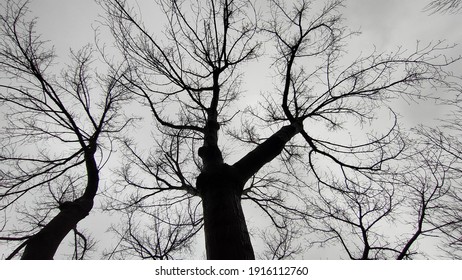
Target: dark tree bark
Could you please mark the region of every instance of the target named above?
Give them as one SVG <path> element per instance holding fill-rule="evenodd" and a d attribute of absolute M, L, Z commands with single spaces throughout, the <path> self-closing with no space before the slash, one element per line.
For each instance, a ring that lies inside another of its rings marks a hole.
<path fill-rule="evenodd" d="M 207 259 L 253 259 L 255 258 L 244 216 L 241 204 L 241 196 L 244 183 L 236 168 L 223 163 L 210 170 L 201 173 L 197 179 L 197 187 L 200 192 L 202 200 L 204 219 L 204 226 L 206 247 Z"/>
<path fill-rule="evenodd" d="M 77 226 L 78 223 L 87 216 L 92 208 L 93 200 L 89 200 L 82 197 L 77 200 L 64 203 L 60 208 L 60 212 L 36 234 L 32 237 L 28 241 L 21 259 L 26 260 L 52 260 L 59 246 L 68 233 Z"/>
<path fill-rule="evenodd" d="M 156 124 L 155 142 L 159 146 L 147 148 L 149 155 L 144 154 L 132 145 L 136 137 L 124 141 L 128 157 L 126 166 L 120 173 L 125 192 L 129 185 L 137 190 L 134 196 L 114 207 L 137 209 L 142 212 L 149 207 L 161 207 L 166 214 L 182 203 L 189 210 L 193 196 L 200 196 L 202 204 L 207 259 L 251 259 L 255 258 L 241 203 L 243 197 L 256 203 L 276 227 L 286 225 L 276 222 L 272 214 L 276 208 L 298 215 L 300 220 L 311 214 L 297 208 L 288 206 L 277 192 L 250 192 L 259 188 L 249 179 L 258 177 L 259 170 L 278 156 L 295 158 L 305 159 L 303 172 L 309 171 L 320 185 L 327 179 L 322 166 L 329 163 L 341 172 L 378 171 L 384 163 L 397 157 L 402 149 L 396 121 L 384 132 L 376 132 L 373 122 L 391 97 L 409 94 L 413 96 L 424 81 L 437 82 L 434 77 L 447 75 L 443 68 L 455 61 L 436 62 L 434 54 L 440 48 L 439 44 L 429 45 L 405 56 L 401 51 L 389 54 L 375 53 L 356 59 L 346 66 L 340 65 L 345 39 L 352 35 L 341 25 L 342 17 L 338 11 L 345 2 L 341 0 L 330 1 L 319 11 L 314 11 L 310 1 L 301 0 L 290 3 L 278 0 L 268 1 L 269 17 L 261 18 L 253 1 L 177 1 L 161 0 L 156 3 L 166 16 L 166 30 L 162 39 L 148 30 L 134 10 L 123 0 L 100 1 L 107 12 L 107 23 L 121 52 L 132 70 L 122 81 L 133 88 L 133 93 L 143 105 L 147 105 Z M 261 104 L 261 110 L 246 107 L 241 110 L 233 107 L 233 102 L 245 92 L 240 91 L 241 79 L 245 74 L 240 66 L 258 57 L 261 45 L 267 45 L 257 39 L 257 33 L 268 37 L 274 45 L 274 60 L 270 67 L 276 74 L 274 91 Z M 244 127 L 230 139 L 255 145 L 253 150 L 233 164 L 227 163 L 224 156 L 227 150 L 219 145 L 219 136 L 227 143 L 226 133 L 219 133 L 220 125 L 229 131 L 235 128 L 234 116 L 242 116 Z M 370 125 L 370 132 L 349 141 L 329 133 L 338 131 L 347 132 L 357 124 Z M 260 125 L 263 134 L 281 124 L 286 124 L 263 142 L 252 125 Z M 277 189 L 289 193 L 292 186 L 286 185 Z M 298 133 L 302 137 L 290 145 L 289 141 Z"/>
<path fill-rule="evenodd" d="M 69 67 L 59 70 L 62 75 L 56 75 L 53 68 L 55 55 L 52 47 L 37 34 L 35 29 L 36 19 L 29 20 L 28 0 L 9 0 L 4 4 L 0 4 L 0 101 L 2 108 L 2 116 L 7 120 L 7 124 L 1 128 L 0 177 L 0 209 L 4 210 L 18 203 L 20 199 L 26 202 L 25 206 L 17 211 L 19 220 L 27 225 L 23 228 L 15 224 L 15 229 L 7 229 L 14 237 L 0 237 L 0 240 L 23 241 L 8 258 L 14 257 L 25 246 L 22 259 L 52 259 L 58 247 L 69 232 L 73 230 L 75 235 L 74 257 L 78 259 L 77 248 L 82 247 L 81 259 L 89 247 L 88 239 L 77 229 L 77 224 L 88 215 L 92 208 L 99 184 L 99 170 L 110 155 L 112 148 L 111 135 L 118 133 L 132 120 L 123 115 L 121 105 L 129 99 L 125 86 L 121 87 L 117 80 L 126 70 L 124 66 L 109 63 L 107 74 L 101 75 L 91 67 L 94 60 L 95 49 L 88 45 L 77 51 L 71 51 Z M 32 211 L 30 207 L 30 195 L 34 195 L 40 205 Z M 58 214 L 49 221 L 49 214 L 59 208 Z M 16 237 L 22 233 L 26 236 Z"/>
<path fill-rule="evenodd" d="M 52 260 L 59 246 L 70 231 L 76 228 L 78 223 L 88 215 L 93 207 L 95 197 L 98 189 L 99 181 L 99 171 L 94 157 L 95 149 L 86 151 L 85 156 L 87 175 L 87 186 L 83 195 L 75 200 L 62 203 L 59 207 L 60 212 L 37 233 L 28 240 L 21 259 L 26 260 Z"/>
<path fill-rule="evenodd" d="M 255 257 L 241 204 L 241 200 L 243 189 L 245 184 L 260 168 L 280 154 L 287 142 L 301 130 L 301 125 L 289 125 L 283 127 L 232 166 L 225 163 L 210 165 L 198 176 L 196 186 L 200 193 L 203 205 L 204 224 L 207 258 L 210 259 L 254 259 Z M 200 154 L 204 159 L 217 161 L 221 158 L 221 154 L 219 150 L 215 148 L 215 152 L 211 152 L 209 147 L 207 157 L 204 153 L 205 147 L 200 148 Z M 216 156 L 209 156 L 212 154 Z"/>

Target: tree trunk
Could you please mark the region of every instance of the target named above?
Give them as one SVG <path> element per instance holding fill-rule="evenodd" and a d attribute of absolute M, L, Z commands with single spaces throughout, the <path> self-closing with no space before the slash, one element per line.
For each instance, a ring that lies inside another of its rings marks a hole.
<path fill-rule="evenodd" d="M 249 259 L 255 259 L 254 253 L 241 204 L 241 197 L 244 185 L 261 167 L 272 160 L 281 153 L 286 143 L 302 129 L 302 123 L 295 123 L 283 127 L 246 155 L 232 166 L 223 163 L 221 152 L 216 145 L 218 126 L 207 125 L 207 129 L 211 129 L 213 133 L 209 132 L 207 140 L 198 152 L 204 163 L 204 168 L 197 179 L 196 186 L 202 198 L 207 259 L 234 259 L 238 260 Z"/>
<path fill-rule="evenodd" d="M 77 226 L 78 222 L 87 216 L 92 208 L 94 201 L 80 198 L 72 202 L 65 202 L 60 207 L 60 213 L 56 216 L 44 227 L 28 241 L 21 259 L 26 260 L 52 260 L 58 248 L 62 241 L 69 232 Z"/>
<path fill-rule="evenodd" d="M 23 254 L 21 259 L 26 260 L 52 260 L 59 246 L 68 233 L 77 226 L 78 223 L 88 215 L 92 208 L 99 184 L 99 170 L 94 157 L 96 150 L 96 137 L 94 142 L 89 145 L 86 150 L 84 155 L 87 174 L 87 184 L 83 195 L 79 198 L 71 202 L 69 201 L 63 203 L 59 206 L 60 212 L 36 234 L 28 240 Z"/>
<path fill-rule="evenodd" d="M 204 226 L 206 246 L 207 259 L 233 259 L 237 260 L 250 259 L 255 259 L 254 253 L 241 204 L 241 196 L 244 184 L 245 183 L 235 168 L 226 164 L 221 164 L 215 168 L 202 172 L 197 179 L 197 187 L 201 195 L 204 215 Z"/>

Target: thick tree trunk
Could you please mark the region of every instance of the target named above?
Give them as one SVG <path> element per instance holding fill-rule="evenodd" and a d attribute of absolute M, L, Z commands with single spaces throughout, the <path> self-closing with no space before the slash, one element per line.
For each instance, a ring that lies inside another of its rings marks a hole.
<path fill-rule="evenodd" d="M 60 208 L 60 213 L 56 216 L 44 227 L 28 241 L 21 259 L 26 260 L 52 260 L 58 248 L 62 241 L 69 232 L 76 227 L 79 222 L 88 215 L 93 205 L 93 201 L 80 198 L 75 201 L 63 203 Z"/>
<path fill-rule="evenodd" d="M 199 149 L 199 156 L 203 159 L 204 168 L 198 177 L 196 185 L 202 199 L 207 259 L 255 259 L 254 253 L 241 204 L 241 197 L 244 185 L 261 167 L 272 160 L 281 153 L 286 143 L 302 129 L 302 124 L 296 123 L 283 127 L 232 166 L 223 163 L 221 152 L 216 145 L 218 126 L 209 125 L 205 127 L 211 130 L 204 142 L 204 146 Z"/>
<path fill-rule="evenodd" d="M 197 180 L 197 186 L 201 194 L 204 214 L 204 225 L 207 259 L 233 259 L 237 260 L 248 259 L 255 259 L 254 253 L 247 228 L 243 211 L 241 205 L 241 196 L 244 183 L 241 179 L 235 168 L 226 164 L 222 164 L 211 170 L 201 173 Z"/>

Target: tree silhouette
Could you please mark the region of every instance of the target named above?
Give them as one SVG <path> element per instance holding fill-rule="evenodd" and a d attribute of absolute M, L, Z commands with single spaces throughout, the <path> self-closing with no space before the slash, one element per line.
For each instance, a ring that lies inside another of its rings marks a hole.
<path fill-rule="evenodd" d="M 448 67 L 460 59 L 444 56 L 448 47 L 442 42 L 419 45 L 411 53 L 400 48 L 388 53 L 373 52 L 352 57 L 347 51 L 347 41 L 355 35 L 343 25 L 341 10 L 345 1 L 333 0 L 321 5 L 307 1 L 270 0 L 263 4 L 247 0 L 156 0 L 156 7 L 165 17 L 165 29 L 143 18 L 143 14 L 121 0 L 98 0 L 107 13 L 105 25 L 111 32 L 123 63 L 113 63 L 101 48 L 85 47 L 70 54 L 70 63 L 57 74 L 53 48 L 35 32 L 35 19 L 29 20 L 28 1 L 8 1 L 2 5 L 0 43 L 0 105 L 2 109 L 0 164 L 0 209 L 4 212 L 0 240 L 16 244 L 8 260 L 22 252 L 22 259 L 51 259 L 69 231 L 74 234 L 72 259 L 83 259 L 96 243 L 89 232 L 76 227 L 90 213 L 100 186 L 101 169 L 109 159 L 115 138 L 120 145 L 122 167 L 114 172 L 114 181 L 104 194 L 107 198 L 106 209 L 118 212 L 122 221 L 111 229 L 118 239 L 114 248 L 105 252 L 104 258 L 125 258 L 170 259 L 179 257 L 190 249 L 193 238 L 204 229 L 207 259 L 255 259 L 251 238 L 260 233 L 266 248 L 258 257 L 276 259 L 292 258 L 309 246 L 337 244 L 350 259 L 411 258 L 417 253 L 416 244 L 423 238 L 436 236 L 445 238 L 444 250 L 456 258 L 460 255 L 460 142 L 457 138 L 461 118 L 446 123 L 451 133 L 423 127 L 412 131 L 416 138 L 404 137 L 393 101 L 396 97 L 408 100 L 427 97 L 428 88 L 434 91 L 458 88 Z M 253 88 L 268 88 L 256 81 L 243 91 L 247 77 L 255 75 L 246 66 L 252 62 L 264 64 L 274 86 L 267 92 L 255 93 Z M 249 209 L 258 209 L 272 226 L 253 231 L 247 227 L 255 222 L 243 215 Z M 147 112 L 151 117 L 134 123 L 125 111 Z M 383 227 L 405 224 L 399 238 L 389 235 Z M 448 9 L 445 1 L 435 1 L 427 7 L 441 11 Z M 100 56 L 108 71 L 103 75 L 94 70 Z M 136 107 L 127 104 L 131 98 L 138 102 Z"/>
<path fill-rule="evenodd" d="M 459 215 L 453 215 L 459 211 L 458 203 L 453 194 L 460 194 L 460 188 L 455 181 L 459 173 L 454 168 L 458 165 L 457 158 L 447 152 L 440 146 L 427 140 L 427 136 L 408 140 L 408 148 L 395 160 L 390 162 L 388 168 L 380 172 L 351 176 L 345 176 L 344 180 L 332 180 L 327 188 L 321 184 L 316 185 L 315 192 L 307 201 L 312 214 L 307 220 L 308 229 L 318 238 L 310 241 L 315 245 L 338 244 L 350 259 L 410 259 L 420 253 L 417 245 L 419 239 L 457 235 L 457 229 L 462 222 Z M 383 228 L 390 228 L 389 233 Z"/>
<path fill-rule="evenodd" d="M 462 170 L 460 165 L 461 161 L 461 150 L 460 134 L 461 130 L 460 113 L 460 99 L 458 98 L 451 103 L 457 108 L 445 119 L 442 126 L 438 128 L 434 128 L 422 126 L 418 128 L 417 133 L 425 140 L 427 144 L 433 146 L 443 155 L 436 159 L 446 159 L 437 161 L 438 165 L 434 165 L 441 169 L 444 167 L 446 173 L 452 176 L 446 179 L 444 191 L 438 189 L 433 196 L 444 195 L 445 199 L 439 201 L 437 207 L 432 207 L 439 213 L 430 221 L 432 226 L 439 230 L 441 235 L 445 236 L 445 242 L 439 247 L 451 257 L 457 259 L 462 259 L 461 229 L 460 224 L 462 223 L 461 208 L 461 190 L 460 175 Z"/>
<path fill-rule="evenodd" d="M 95 51 L 89 46 L 70 54 L 71 63 L 58 76 L 53 72 L 55 55 L 52 47 L 35 32 L 36 19 L 29 20 L 28 1 L 8 1 L 2 5 L 0 42 L 0 100 L 6 123 L 1 132 L 0 177 L 0 208 L 3 212 L 18 209 L 17 215 L 18 223 L 12 228 L 6 228 L 6 220 L 2 232 L 7 233 L 0 240 L 22 242 L 8 258 L 12 258 L 24 247 L 22 259 L 52 259 L 58 247 L 69 232 L 74 231 L 75 243 L 74 258 L 82 258 L 93 242 L 77 229 L 77 224 L 88 215 L 93 206 L 95 197 L 98 191 L 100 171 L 111 152 L 111 134 L 118 133 L 131 119 L 122 116 L 121 105 L 128 97 L 118 82 L 124 69 L 120 68 L 111 68 L 106 76 L 101 76 L 92 70 Z M 36 208 L 29 204 L 35 199 L 38 204 Z M 26 224 L 23 228 L 18 227 L 19 223 Z M 78 254 L 78 248 L 84 250 Z"/>
<path fill-rule="evenodd" d="M 129 213 L 147 213 L 147 209 L 161 209 L 150 213 L 166 227 L 204 227 L 207 259 L 251 259 L 255 257 L 242 205 L 243 200 L 251 201 L 266 214 L 282 236 L 294 236 L 283 229 L 291 228 L 287 219 L 302 220 L 311 214 L 304 206 L 293 206 L 295 201 L 304 200 L 304 188 L 298 188 L 296 182 L 300 177 L 294 175 L 298 166 L 315 178 L 318 184 L 335 188 L 331 174 L 340 174 L 349 179 L 380 171 L 388 161 L 396 159 L 404 148 L 393 109 L 388 101 L 397 97 L 411 98 L 423 96 L 422 89 L 428 85 L 435 88 L 452 86 L 446 79 L 452 75 L 445 67 L 457 61 L 441 55 L 447 47 L 440 42 L 417 47 L 413 53 L 401 49 L 388 53 L 375 52 L 352 59 L 345 55 L 346 42 L 353 34 L 343 26 L 341 11 L 344 1 L 334 0 L 319 8 L 309 1 L 269 1 L 265 16 L 252 1 L 240 0 L 180 1 L 158 0 L 157 7 L 166 17 L 166 26 L 161 33 L 151 33 L 149 24 L 124 0 L 101 0 L 101 4 L 107 12 L 107 22 L 120 52 L 129 66 L 130 73 L 123 73 L 121 81 L 150 112 L 155 123 L 149 149 L 144 149 L 135 137 L 123 139 L 126 165 L 119 172 L 120 188 L 107 208 L 114 209 L 135 209 Z M 241 89 L 246 63 L 264 58 L 272 60 L 270 67 L 274 89 L 260 96 L 260 107 L 250 107 L 238 101 L 251 95 Z M 278 238 L 268 238 L 272 245 L 267 248 L 274 258 L 295 252 Z M 380 220 L 392 205 L 386 203 L 377 210 L 375 219 Z M 384 187 L 374 188 L 377 196 L 386 198 L 391 192 Z M 288 172 L 281 172 L 273 165 L 279 159 Z M 173 213 L 185 213 L 186 219 L 171 219 Z M 140 245 L 140 238 L 134 238 L 125 245 L 136 243 L 132 248 Z M 388 125 L 377 121 L 379 115 L 383 121 L 388 112 Z M 194 230 L 183 230 L 187 239 Z M 264 56 L 264 50 L 271 52 L 271 57 Z M 233 151 L 231 142 L 240 147 Z M 278 252 L 278 242 L 285 249 Z"/>

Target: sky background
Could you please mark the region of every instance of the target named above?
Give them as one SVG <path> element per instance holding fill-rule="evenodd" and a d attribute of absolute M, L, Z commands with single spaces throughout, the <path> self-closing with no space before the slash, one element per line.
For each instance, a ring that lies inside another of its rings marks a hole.
<path fill-rule="evenodd" d="M 363 34 L 353 38 L 348 48 L 350 54 L 369 53 L 374 47 L 379 51 L 394 51 L 399 45 L 406 49 L 413 50 L 419 39 L 423 44 L 440 40 L 446 40 L 448 44 L 460 44 L 451 51 L 452 55 L 462 54 L 462 16 L 447 14 L 431 14 L 422 10 L 429 1 L 425 0 L 350 0 L 345 2 L 346 6 L 343 15 L 345 19 L 345 24 L 352 30 L 359 30 Z M 32 15 L 38 17 L 37 31 L 55 47 L 58 56 L 57 63 L 64 63 L 70 48 L 77 49 L 89 43 L 93 43 L 95 36 L 94 29 L 100 25 L 102 12 L 98 5 L 92 0 L 31 0 L 30 8 Z M 402 103 L 402 110 L 410 124 L 417 124 L 420 120 L 424 122 L 433 118 L 440 112 L 430 103 L 418 106 L 412 104 Z M 96 237 L 104 235 L 107 228 L 113 220 L 105 214 L 101 215 L 93 213 L 81 223 L 82 227 L 91 228 L 92 234 Z M 259 65 L 252 65 L 246 74 L 248 79 L 252 79 L 252 75 L 260 70 Z M 157 11 L 144 13 L 154 20 L 158 16 Z M 104 41 L 105 36 L 111 36 L 102 32 L 99 40 Z M 320 258 L 329 257 L 328 251 L 326 255 L 316 255 Z M 457 71 L 462 72 L 462 69 L 453 69 Z M 136 1 L 127 1 L 132 4 Z M 255 90 L 259 90 L 257 84 Z M 148 2 L 144 0 L 140 2 Z"/>
<path fill-rule="evenodd" d="M 366 54 L 375 48 L 379 51 L 394 51 L 399 47 L 412 51 L 416 46 L 417 40 L 423 45 L 440 40 L 445 40 L 448 45 L 457 44 L 459 45 L 447 54 L 455 56 L 462 53 L 462 33 L 459 28 L 462 24 L 462 17 L 458 14 L 431 13 L 423 11 L 429 0 L 350 0 L 345 2 L 346 6 L 343 15 L 345 19 L 345 24 L 353 31 L 360 31 L 361 35 L 352 38 L 347 51 L 356 55 L 361 53 Z M 30 7 L 33 15 L 38 17 L 38 32 L 43 34 L 43 38 L 48 40 L 54 45 L 59 58 L 58 62 L 64 62 L 71 48 L 78 49 L 85 45 L 95 41 L 95 30 L 102 20 L 103 12 L 94 0 L 32 0 Z M 440 112 L 429 103 L 410 108 L 410 104 L 403 103 L 403 112 L 409 114 L 407 118 L 414 123 L 429 120 Z M 148 4 L 154 0 L 132 0 L 128 2 L 142 6 L 148 8 L 144 15 L 144 21 L 161 18 L 159 12 L 154 9 L 148 9 L 156 6 Z M 252 75 L 260 72 L 259 65 L 251 65 L 246 78 L 253 82 Z M 110 41 L 110 35 L 101 30 L 99 37 L 101 42 Z M 263 89 L 258 87 L 252 88 L 251 84 L 247 84 L 247 89 L 258 92 Z M 266 0 L 257 0 L 258 3 Z"/>

